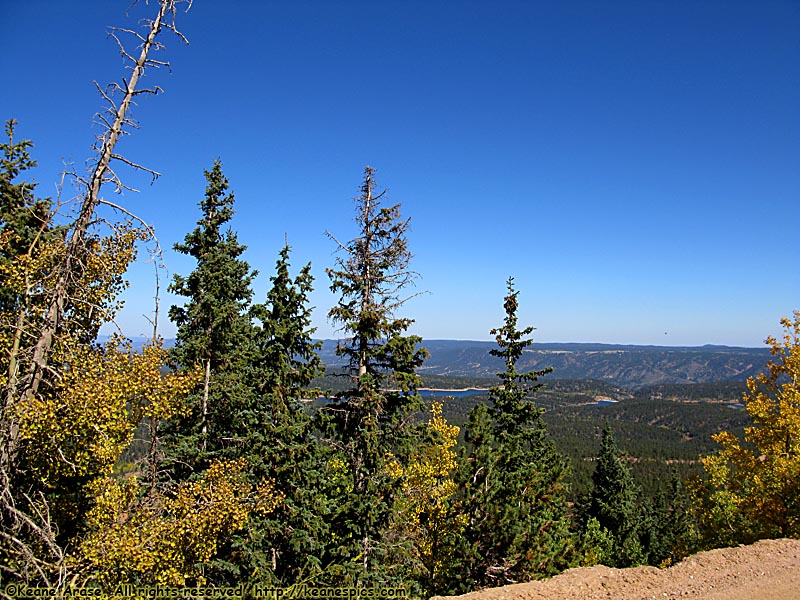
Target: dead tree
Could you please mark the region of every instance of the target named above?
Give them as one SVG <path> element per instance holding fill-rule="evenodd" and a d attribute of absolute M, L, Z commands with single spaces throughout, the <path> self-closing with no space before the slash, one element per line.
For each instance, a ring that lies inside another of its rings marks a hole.
<path fill-rule="evenodd" d="M 22 388 L 22 398 L 37 394 L 47 369 L 48 358 L 53 345 L 54 336 L 58 333 L 60 322 L 73 291 L 72 283 L 82 268 L 82 260 L 86 250 L 85 244 L 87 232 L 99 205 L 105 201 L 101 198 L 101 188 L 111 182 L 118 189 L 126 188 L 112 168 L 112 161 L 121 162 L 139 170 L 144 170 L 157 177 L 157 173 L 125 158 L 114 151 L 120 137 L 126 133 L 125 126 L 136 126 L 128 113 L 134 98 L 143 94 L 157 94 L 161 89 L 157 87 L 137 89 L 139 80 L 147 67 L 169 66 L 167 62 L 154 59 L 149 55 L 153 52 L 164 48 L 155 38 L 165 28 L 176 33 L 185 40 L 175 27 L 174 18 L 179 0 L 161 0 L 157 17 L 150 22 L 146 37 L 132 30 L 113 28 L 111 34 L 117 43 L 123 56 L 134 64 L 129 81 L 123 78 L 122 85 L 113 82 L 105 92 L 98 85 L 98 90 L 108 103 L 107 115 L 100 113 L 98 117 L 106 129 L 97 141 L 98 159 L 89 180 L 78 179 L 87 188 L 67 242 L 63 260 L 59 266 L 57 279 L 33 354 L 27 376 Z M 139 56 L 135 58 L 125 48 L 117 35 L 124 32 L 135 36 L 141 43 Z M 122 94 L 122 100 L 117 104 L 114 100 L 115 94 Z"/>
<path fill-rule="evenodd" d="M 39 315 L 27 315 L 23 331 L 23 321 L 19 319 L 11 353 L 7 358 L 9 366 L 0 414 L 0 550 L 12 554 L 7 561 L 0 561 L 0 581 L 14 580 L 60 588 L 68 582 L 63 551 L 58 542 L 44 496 L 33 497 L 13 488 L 20 435 L 16 406 L 43 393 L 50 392 L 57 381 L 59 365 L 51 365 L 54 344 L 66 326 L 75 303 L 81 301 L 81 288 L 87 257 L 92 250 L 93 228 L 101 222 L 96 211 L 103 203 L 132 217 L 129 211 L 102 198 L 102 190 L 110 185 L 118 192 L 128 188 L 114 170 L 119 163 L 157 177 L 158 173 L 119 154 L 116 150 L 118 140 L 137 126 L 130 114 L 131 106 L 140 95 L 155 95 L 161 91 L 159 87 L 139 87 L 146 70 L 169 66 L 168 62 L 153 57 L 164 47 L 159 40 L 165 30 L 171 32 L 184 42 L 188 42 L 176 27 L 176 16 L 181 5 L 188 10 L 192 0 L 157 0 L 158 10 L 154 18 L 144 20 L 143 32 L 122 28 L 111 28 L 110 37 L 114 40 L 130 71 L 127 77 L 104 88 L 94 83 L 108 106 L 96 116 L 103 129 L 94 146 L 96 154 L 89 176 L 73 174 L 80 190 L 75 216 L 67 228 L 63 244 L 44 290 L 39 290 L 46 296 Z M 137 49 L 131 52 L 122 38 L 135 40 Z"/>

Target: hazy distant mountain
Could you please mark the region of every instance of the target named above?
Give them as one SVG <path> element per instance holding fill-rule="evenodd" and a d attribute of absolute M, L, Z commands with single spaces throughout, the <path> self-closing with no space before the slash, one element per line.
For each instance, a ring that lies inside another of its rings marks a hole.
<path fill-rule="evenodd" d="M 723 381 L 741 381 L 763 370 L 770 356 L 768 348 L 748 348 L 708 345 L 700 347 L 673 347 L 570 343 L 536 343 L 526 351 L 517 366 L 522 372 L 549 367 L 555 368 L 550 379 L 594 379 L 630 388 L 666 383 L 703 383 Z M 502 362 L 489 354 L 489 350 L 497 346 L 492 341 L 425 340 L 423 344 L 431 354 L 420 371 L 423 374 L 465 377 L 493 377 L 503 369 Z M 343 360 L 335 354 L 336 340 L 325 340 L 319 356 L 330 367 L 343 366 Z M 138 349 L 146 342 L 145 338 L 134 338 L 134 347 Z M 174 339 L 165 339 L 165 348 L 174 345 Z"/>
<path fill-rule="evenodd" d="M 720 346 L 678 347 L 564 343 L 535 344 L 525 351 L 517 366 L 522 372 L 553 366 L 554 372 L 547 377 L 562 379 L 595 379 L 631 388 L 663 383 L 701 383 L 721 381 L 741 381 L 763 369 L 769 357 L 768 348 L 747 348 Z M 423 344 L 431 353 L 420 372 L 424 374 L 475 377 L 492 377 L 503 369 L 502 362 L 489 354 L 489 350 L 497 346 L 492 342 L 444 340 L 425 340 Z M 321 354 L 322 361 L 331 366 L 340 366 L 343 360 L 335 355 L 336 341 L 325 340 Z"/>

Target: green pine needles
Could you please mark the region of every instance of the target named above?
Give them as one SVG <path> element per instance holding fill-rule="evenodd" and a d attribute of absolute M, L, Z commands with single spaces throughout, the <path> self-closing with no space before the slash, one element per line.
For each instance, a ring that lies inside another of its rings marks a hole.
<path fill-rule="evenodd" d="M 586 532 L 595 529 L 603 532 L 608 541 L 600 554 L 602 558 L 599 562 L 610 566 L 621 567 L 633 566 L 645 563 L 645 551 L 639 539 L 639 529 L 640 513 L 638 501 L 639 492 L 629 469 L 619 452 L 610 426 L 607 421 L 602 433 L 601 447 L 595 470 L 592 476 L 593 487 L 582 513 L 583 528 Z"/>
<path fill-rule="evenodd" d="M 320 423 L 327 444 L 334 449 L 342 477 L 346 482 L 334 525 L 341 544 L 338 550 L 344 566 L 348 558 L 357 557 L 341 574 L 341 581 L 348 584 L 387 584 L 399 580 L 387 564 L 383 536 L 389 526 L 399 483 L 390 473 L 389 463 L 406 458 L 416 443 L 416 432 L 410 422 L 410 414 L 423 408 L 417 389 L 421 382 L 416 371 L 428 353 L 419 347 L 421 337 L 404 335 L 413 320 L 395 315 L 408 298 L 405 291 L 414 281 L 415 275 L 409 268 L 410 255 L 406 235 L 410 222 L 401 218 L 398 204 L 385 208 L 381 202 L 386 192 L 376 193 L 375 170 L 366 166 L 360 195 L 356 200 L 357 236 L 345 244 L 337 242 L 340 252 L 335 268 L 327 270 L 333 292 L 341 297 L 329 314 L 330 319 L 340 326 L 346 337 L 339 345 L 336 353 L 347 358 L 351 369 L 352 387 L 338 396 L 337 401 L 320 411 Z"/>
<path fill-rule="evenodd" d="M 210 170 L 204 172 L 207 184 L 204 198 L 200 202 L 201 216 L 195 229 L 185 236 L 184 242 L 175 244 L 175 250 L 196 259 L 196 268 L 187 276 L 175 275 L 168 291 L 188 299 L 183 306 L 171 306 L 168 317 L 177 325 L 176 345 L 172 352 L 173 363 L 186 367 L 198 365 L 203 371 L 202 386 L 192 397 L 188 416 L 176 419 L 168 428 L 166 440 L 174 455 L 170 461 L 174 476 L 180 480 L 207 468 L 211 460 L 235 453 L 229 449 L 239 443 L 238 437 L 230 434 L 239 425 L 232 420 L 237 407 L 245 402 L 249 391 L 240 375 L 245 368 L 244 360 L 250 337 L 250 322 L 247 312 L 252 296 L 251 283 L 256 274 L 247 263 L 240 258 L 245 249 L 228 225 L 233 216 L 234 193 L 228 193 L 229 183 L 223 173 L 220 161 L 216 160 Z"/>
<path fill-rule="evenodd" d="M 532 326 L 520 330 L 517 325 L 518 293 L 514 288 L 513 279 L 509 279 L 504 304 L 506 314 L 503 326 L 493 330 L 499 347 L 491 352 L 505 361 L 505 371 L 498 374 L 501 383 L 490 390 L 491 407 L 479 405 L 470 413 L 465 435 L 468 451 L 463 464 L 460 479 L 463 506 L 467 509 L 469 521 L 460 550 L 463 574 L 453 591 L 465 591 L 479 586 L 496 585 L 555 574 L 569 564 L 571 549 L 565 480 L 567 473 L 567 462 L 557 451 L 546 430 L 541 413 L 529 397 L 541 385 L 536 382 L 551 369 L 520 373 L 516 365 L 525 348 L 531 345 Z"/>
<path fill-rule="evenodd" d="M 144 418 L 151 438 L 144 466 L 130 464 L 131 479 L 92 472 L 92 494 L 81 492 L 79 510 L 70 504 L 68 486 L 42 499 L 70 516 L 69 531 L 93 581 L 109 583 L 121 577 L 180 585 L 217 586 L 256 585 L 288 587 L 301 582 L 313 587 L 404 587 L 412 597 L 450 594 L 549 576 L 575 565 L 670 564 L 685 555 L 694 542 L 686 493 L 678 479 L 650 502 L 643 498 L 606 424 L 590 492 L 574 509 L 567 501 L 569 466 L 552 441 L 535 395 L 552 369 L 525 370 L 525 356 L 535 328 L 519 326 L 519 292 L 508 278 L 503 322 L 491 331 L 498 345 L 489 352 L 503 363 L 488 399 L 470 412 L 463 433 L 444 419 L 442 405 L 424 406 L 418 372 L 427 355 L 420 337 L 407 333 L 414 320 L 401 314 L 416 282 L 407 236 L 410 223 L 377 187 L 374 168 L 366 167 L 355 207 L 356 233 L 348 243 L 339 242 L 334 266 L 326 271 L 337 300 L 327 315 L 343 334 L 336 351 L 348 367 L 346 388 L 334 398 L 321 401 L 313 383 L 324 371 L 309 304 L 314 282 L 310 263 L 294 271 L 288 242 L 280 250 L 262 302 L 253 303 L 255 272 L 243 258 L 245 249 L 233 231 L 234 196 L 219 159 L 205 172 L 206 186 L 196 225 L 174 249 L 196 261 L 191 273 L 174 276 L 169 290 L 185 300 L 168 311 L 178 331 L 174 350 L 151 353 L 147 374 L 139 376 L 137 402 L 150 394 L 161 403 Z M 20 315 L 37 313 L 33 287 L 19 287 L 48 266 L 25 267 L 26 245 L 57 238 L 49 222 L 50 203 L 34 198 L 34 185 L 15 180 L 34 164 L 29 155 L 30 142 L 13 140 L 14 123 L 9 121 L 0 168 L 0 270 L 14 276 L 17 287 L 0 288 L 1 346 L 13 350 L 20 345 Z M 6 389 L 11 391 L 16 369 L 12 360 L 4 368 Z M 101 361 L 115 358 L 93 350 L 85 356 Z M 141 532 L 162 531 L 156 545 Z M 14 431 L 9 420 L 1 437 L 9 440 Z M 113 293 L 118 272 L 104 283 Z M 126 381 L 114 389 L 129 394 Z M 100 319 L 87 319 L 96 330 Z M 71 389 L 57 390 L 70 399 Z"/>
<path fill-rule="evenodd" d="M 218 160 L 210 171 L 204 172 L 208 183 L 197 226 L 176 249 L 195 258 L 198 266 L 187 277 L 175 276 L 170 290 L 188 298 L 185 306 L 173 306 L 169 314 L 178 326 L 177 343 L 172 355 L 175 365 L 200 365 L 204 374 L 200 387 L 190 399 L 189 412 L 166 423 L 163 445 L 168 450 L 163 470 L 174 481 L 194 480 L 207 470 L 214 459 L 247 460 L 247 480 L 255 488 L 269 481 L 282 501 L 269 513 L 252 512 L 246 531 L 230 536 L 221 555 L 206 571 L 207 580 L 230 586 L 245 576 L 253 583 L 285 584 L 318 576 L 323 570 L 322 541 L 330 537 L 327 528 L 329 494 L 324 471 L 326 449 L 317 442 L 307 401 L 315 393 L 307 388 L 323 369 L 316 352 L 320 344 L 312 340 L 311 311 L 307 301 L 313 284 L 309 263 L 294 278 L 290 274 L 290 246 L 281 249 L 264 303 L 251 305 L 251 284 L 256 273 L 240 258 L 245 249 L 228 225 L 233 215 L 234 197 Z"/>

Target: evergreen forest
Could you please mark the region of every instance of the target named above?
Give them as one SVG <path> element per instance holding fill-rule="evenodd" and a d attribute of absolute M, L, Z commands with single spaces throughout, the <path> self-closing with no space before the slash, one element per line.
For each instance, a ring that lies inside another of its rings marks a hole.
<path fill-rule="evenodd" d="M 409 247 L 410 219 L 379 185 L 374 167 L 354 175 L 356 236 L 346 241 L 329 232 L 333 260 L 328 266 L 295 265 L 289 244 L 257 266 L 242 259 L 246 244 L 232 228 L 236 184 L 225 176 L 221 158 L 197 167 L 207 184 L 184 238 L 173 247 L 192 262 L 192 270 L 171 275 L 168 289 L 182 300 L 164 311 L 178 329 L 174 347 L 166 349 L 154 317 L 152 338 L 140 349 L 121 333 L 100 343 L 97 332 L 119 312 L 128 268 L 143 249 L 153 248 L 156 233 L 126 208 L 109 202 L 102 191 L 124 186 L 117 171 L 145 168 L 118 154 L 115 143 L 132 128 L 129 110 L 134 101 L 158 102 L 140 80 L 144 72 L 163 66 L 161 36 L 178 33 L 176 0 L 161 0 L 147 6 L 154 14 L 141 33 L 125 80 L 101 94 L 108 103 L 89 176 L 74 179 L 81 193 L 70 203 L 41 197 L 28 171 L 36 166 L 34 142 L 24 138 L 24 125 L 8 119 L 0 153 L 0 596 L 10 598 L 26 587 L 51 589 L 50 597 L 68 597 L 81 587 L 100 597 L 121 597 L 125 585 L 210 589 L 239 588 L 250 598 L 260 586 L 311 590 L 342 588 L 423 598 L 552 576 L 572 566 L 667 566 L 699 550 L 800 534 L 800 310 L 782 321 L 784 336 L 766 339 L 770 354 L 761 371 L 743 383 L 645 387 L 631 390 L 597 381 L 562 379 L 551 368 L 521 369 L 520 359 L 533 342 L 533 328 L 517 319 L 527 294 L 508 276 L 491 354 L 502 365 L 494 379 L 422 377 L 426 341 L 408 332 L 413 322 L 413 249 Z M 327 369 L 320 357 L 308 299 L 315 286 L 328 286 L 338 300 L 326 313 L 340 333 L 337 368 Z M 463 398 L 429 399 L 420 392 L 426 387 L 480 387 L 483 393 Z M 254 289 L 255 267 L 270 273 L 267 289 Z"/>

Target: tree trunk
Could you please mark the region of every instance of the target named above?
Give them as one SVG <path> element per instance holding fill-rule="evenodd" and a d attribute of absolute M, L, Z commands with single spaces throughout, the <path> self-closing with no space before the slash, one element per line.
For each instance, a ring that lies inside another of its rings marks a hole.
<path fill-rule="evenodd" d="M 206 452 L 207 440 L 207 424 L 208 404 L 210 383 L 211 367 L 211 360 L 207 358 L 205 365 L 205 369 L 203 393 L 201 411 L 202 411 L 201 430 L 201 447 L 203 452 Z"/>
<path fill-rule="evenodd" d="M 100 200 L 100 189 L 107 180 L 107 175 L 117 142 L 127 121 L 127 114 L 136 92 L 136 86 L 149 61 L 148 55 L 155 43 L 155 38 L 160 31 L 165 14 L 173 7 L 174 0 L 161 0 L 158 14 L 152 22 L 147 36 L 141 48 L 140 54 L 135 63 L 122 100 L 114 112 L 114 118 L 103 138 L 99 159 L 88 184 L 88 189 L 66 245 L 65 255 L 58 268 L 56 281 L 32 357 L 27 380 L 21 394 L 21 399 L 29 399 L 38 393 L 61 322 L 72 291 L 71 283 L 77 279 L 73 271 L 80 269 L 85 246 L 87 232 Z"/>

